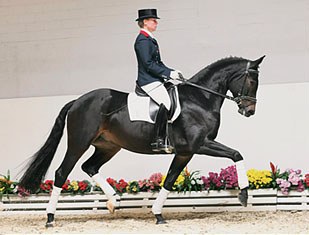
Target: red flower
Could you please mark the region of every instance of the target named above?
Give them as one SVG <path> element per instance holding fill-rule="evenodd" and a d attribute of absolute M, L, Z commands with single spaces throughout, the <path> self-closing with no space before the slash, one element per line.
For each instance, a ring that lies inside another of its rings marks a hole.
<path fill-rule="evenodd" d="M 270 166 L 272 171 L 272 173 L 275 177 L 277 170 L 277 166 L 276 168 L 272 162 L 270 162 Z"/>
<path fill-rule="evenodd" d="M 46 190 L 45 184 L 43 183 L 40 184 L 40 189 L 44 191 Z"/>
<path fill-rule="evenodd" d="M 309 187 L 309 174 L 306 174 L 305 177 L 304 181 L 307 187 Z"/>
<path fill-rule="evenodd" d="M 47 193 L 50 192 L 53 186 L 54 182 L 53 180 L 46 180 L 46 181 L 41 183 L 40 186 L 40 188 L 42 191 Z"/>
<path fill-rule="evenodd" d="M 89 185 L 85 182 L 83 181 L 79 181 L 81 182 L 78 182 L 79 189 L 84 192 L 85 191 L 87 190 L 88 186 Z"/>
<path fill-rule="evenodd" d="M 117 181 L 111 178 L 108 178 L 107 181 L 111 186 L 115 187 L 117 183 Z"/>
<path fill-rule="evenodd" d="M 128 185 L 128 184 L 124 179 L 120 179 L 122 180 L 119 180 L 119 183 L 115 185 L 116 189 L 120 192 L 123 192 Z"/>
<path fill-rule="evenodd" d="M 69 186 L 70 184 L 70 180 L 65 180 L 67 181 L 63 184 L 62 189 L 62 190 L 67 191 L 68 191 Z"/>

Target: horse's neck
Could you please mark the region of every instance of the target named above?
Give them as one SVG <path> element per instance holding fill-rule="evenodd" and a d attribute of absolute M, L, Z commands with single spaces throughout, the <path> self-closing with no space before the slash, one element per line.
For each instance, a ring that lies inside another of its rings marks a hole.
<path fill-rule="evenodd" d="M 224 95 L 226 94 L 228 89 L 227 82 L 227 76 L 225 72 L 223 71 L 218 71 L 211 74 L 207 73 L 208 72 L 199 74 L 191 79 L 190 78 L 190 82 L 192 82 L 203 87 L 219 93 Z"/>
<path fill-rule="evenodd" d="M 205 70 L 200 72 L 191 78 L 189 81 L 203 87 L 219 93 L 225 96 L 228 90 L 228 73 L 229 69 L 223 68 L 217 71 L 209 71 Z M 195 88 L 198 89 L 194 95 L 200 99 L 199 105 L 204 109 L 219 112 L 225 99 L 223 97 L 201 89 Z"/>

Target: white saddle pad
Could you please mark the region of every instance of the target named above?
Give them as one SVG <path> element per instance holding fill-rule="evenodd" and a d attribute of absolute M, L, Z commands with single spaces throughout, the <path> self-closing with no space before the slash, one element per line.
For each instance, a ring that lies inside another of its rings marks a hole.
<path fill-rule="evenodd" d="M 128 108 L 129 116 L 131 121 L 145 121 L 150 123 L 154 123 L 150 116 L 149 109 L 150 101 L 151 101 L 150 97 L 137 96 L 135 92 L 130 92 L 132 93 L 129 93 L 127 102 L 128 104 Z M 177 106 L 174 114 L 171 120 L 169 121 L 171 122 L 175 121 L 179 115 L 181 111 L 180 103 L 179 100 L 179 96 L 177 86 L 176 88 L 176 92 Z M 159 109 L 159 104 L 158 107 Z"/>

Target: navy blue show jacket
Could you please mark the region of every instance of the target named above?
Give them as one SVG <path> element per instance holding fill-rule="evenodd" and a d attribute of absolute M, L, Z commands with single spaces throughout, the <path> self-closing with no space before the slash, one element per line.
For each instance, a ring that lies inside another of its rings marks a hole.
<path fill-rule="evenodd" d="M 143 86 L 153 82 L 158 81 L 163 82 L 165 78 L 169 78 L 170 72 L 174 69 L 170 69 L 162 63 L 160 55 L 159 48 L 157 41 L 144 31 L 141 30 L 139 35 L 137 37 L 134 46 L 138 64 L 138 74 L 137 81 L 140 86 Z"/>

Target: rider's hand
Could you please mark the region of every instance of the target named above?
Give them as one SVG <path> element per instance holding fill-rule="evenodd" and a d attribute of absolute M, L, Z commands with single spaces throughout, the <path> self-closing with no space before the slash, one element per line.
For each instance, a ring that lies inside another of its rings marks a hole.
<path fill-rule="evenodd" d="M 173 70 L 172 72 L 171 70 L 170 77 L 171 78 L 175 80 L 180 79 L 183 77 L 181 72 L 178 70 Z"/>

